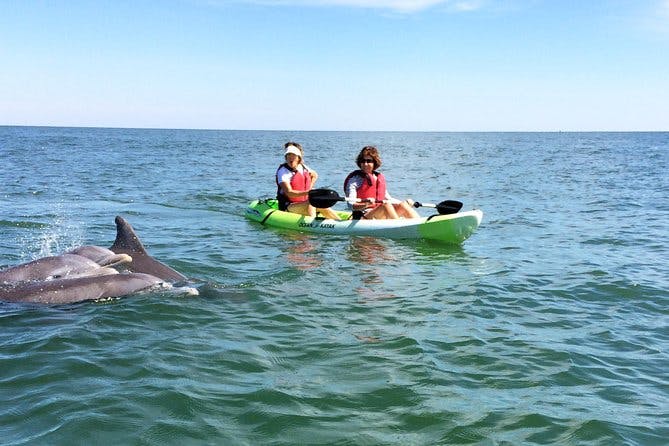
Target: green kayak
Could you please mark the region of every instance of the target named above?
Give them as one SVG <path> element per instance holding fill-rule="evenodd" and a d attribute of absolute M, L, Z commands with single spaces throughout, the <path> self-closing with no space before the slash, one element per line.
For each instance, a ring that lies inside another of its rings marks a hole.
<path fill-rule="evenodd" d="M 344 220 L 340 221 L 319 217 L 309 217 L 293 213 L 278 210 L 278 202 L 274 199 L 259 199 L 251 202 L 247 208 L 245 214 L 246 218 L 268 226 L 310 233 L 365 236 L 400 239 L 429 239 L 454 244 L 460 244 L 470 236 L 477 228 L 481 222 L 483 214 L 482 210 L 474 210 L 446 215 L 435 215 L 419 218 L 379 220 L 349 220 L 350 212 L 337 210 L 337 214 Z"/>

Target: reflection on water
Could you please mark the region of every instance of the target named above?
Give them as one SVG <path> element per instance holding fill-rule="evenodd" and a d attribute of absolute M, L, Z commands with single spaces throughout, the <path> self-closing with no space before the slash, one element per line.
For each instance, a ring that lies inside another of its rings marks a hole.
<path fill-rule="evenodd" d="M 354 334 L 355 337 L 360 341 L 366 343 L 378 343 L 382 341 L 382 339 L 376 336 Z"/>
<path fill-rule="evenodd" d="M 445 244 L 434 240 L 412 239 L 401 239 L 395 241 L 398 250 L 401 250 L 406 257 L 421 263 L 442 263 L 446 261 L 459 261 L 467 258 L 468 255 L 462 245 Z"/>
<path fill-rule="evenodd" d="M 396 256 L 387 249 L 388 240 L 372 237 L 351 237 L 347 252 L 347 258 L 354 262 L 370 265 L 378 263 L 393 262 L 397 260 Z"/>
<path fill-rule="evenodd" d="M 384 276 L 381 272 L 381 266 L 385 264 L 391 264 L 397 262 L 397 257 L 387 248 L 387 240 L 370 237 L 352 237 L 347 248 L 347 258 L 352 262 L 359 264 L 359 276 L 362 284 L 354 290 L 361 296 L 363 300 L 372 300 L 394 298 L 398 296 L 395 293 L 384 290 Z"/>
<path fill-rule="evenodd" d="M 315 242 L 313 236 L 297 232 L 280 233 L 282 238 L 290 242 L 287 246 L 286 251 L 286 257 L 291 265 L 301 271 L 306 271 L 320 267 L 323 263 L 323 258 L 319 251 L 317 242 Z"/>

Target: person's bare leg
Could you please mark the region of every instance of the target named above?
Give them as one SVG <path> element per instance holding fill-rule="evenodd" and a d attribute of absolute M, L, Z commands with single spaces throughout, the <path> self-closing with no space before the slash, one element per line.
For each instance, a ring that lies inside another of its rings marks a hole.
<path fill-rule="evenodd" d="M 316 210 L 324 217 L 328 219 L 338 220 L 342 220 L 341 219 L 332 209 L 326 208 L 317 208 Z"/>
<path fill-rule="evenodd" d="M 401 203 L 394 205 L 398 215 L 399 215 L 405 218 L 420 218 L 420 216 L 417 212 L 411 205 L 408 201 L 402 201 Z"/>
<path fill-rule="evenodd" d="M 305 202 L 293 203 L 288 206 L 288 211 L 294 213 L 312 217 L 316 217 L 316 209 L 306 201 Z"/>

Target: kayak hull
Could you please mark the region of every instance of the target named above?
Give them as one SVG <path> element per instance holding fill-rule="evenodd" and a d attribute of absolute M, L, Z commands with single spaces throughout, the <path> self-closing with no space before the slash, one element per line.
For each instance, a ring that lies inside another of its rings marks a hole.
<path fill-rule="evenodd" d="M 447 215 L 435 215 L 428 217 L 405 219 L 373 220 L 347 220 L 339 221 L 317 217 L 310 217 L 278 210 L 277 201 L 273 199 L 253 200 L 246 209 L 245 217 L 267 226 L 310 233 L 363 236 L 400 239 L 421 239 L 438 240 L 445 243 L 460 244 L 470 236 L 479 227 L 483 214 L 481 210 L 474 210 Z M 348 218 L 350 212 L 337 212 L 343 218 Z"/>

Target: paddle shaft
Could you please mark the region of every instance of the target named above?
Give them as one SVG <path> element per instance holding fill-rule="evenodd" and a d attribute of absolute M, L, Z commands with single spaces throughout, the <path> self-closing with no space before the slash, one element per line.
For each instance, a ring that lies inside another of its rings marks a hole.
<path fill-rule="evenodd" d="M 392 202 L 393 204 L 400 203 L 400 201 L 388 200 L 377 201 L 373 199 L 351 199 L 339 196 L 336 191 L 329 189 L 315 189 L 309 192 L 309 203 L 318 208 L 328 208 L 334 206 L 337 202 L 342 201 L 353 203 L 369 202 L 374 203 L 381 203 Z M 422 206 L 436 208 L 439 214 L 444 215 L 456 213 L 464 206 L 461 202 L 453 200 L 446 200 L 438 204 L 414 202 L 413 206 L 417 208 Z"/>
<path fill-rule="evenodd" d="M 428 203 L 414 202 L 414 207 L 427 207 L 436 208 L 440 215 L 444 215 L 453 214 L 459 212 L 462 207 L 463 207 L 463 203 L 453 200 L 446 200 L 436 204 L 432 203 Z"/>

